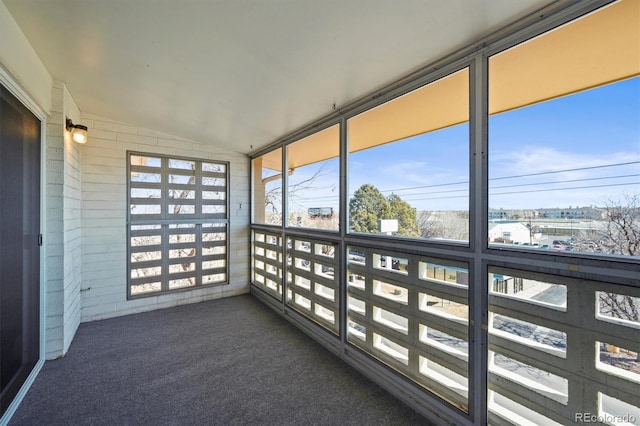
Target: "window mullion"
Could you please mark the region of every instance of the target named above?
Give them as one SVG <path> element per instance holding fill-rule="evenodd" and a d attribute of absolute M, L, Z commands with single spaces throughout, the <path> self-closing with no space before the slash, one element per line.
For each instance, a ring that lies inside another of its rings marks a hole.
<path fill-rule="evenodd" d="M 161 224 L 162 240 L 162 244 L 161 255 L 162 259 L 161 274 L 161 291 L 169 291 L 169 228 L 169 224 Z"/>
<path fill-rule="evenodd" d="M 168 215 L 168 198 L 169 200 L 168 191 L 168 181 L 169 177 L 168 168 L 168 158 L 161 158 L 161 196 L 160 200 L 161 208 L 161 219 L 167 219 Z"/>
<path fill-rule="evenodd" d="M 203 176 L 202 172 L 203 166 L 202 162 L 198 161 L 195 166 L 195 203 L 196 215 L 199 219 L 195 226 L 196 239 L 195 243 L 196 255 L 195 264 L 196 262 L 196 286 L 199 286 L 203 284 L 202 275 L 202 265 L 203 261 L 202 254 L 203 248 L 202 233 L 203 213 L 202 194 L 203 188 L 202 184 Z"/>

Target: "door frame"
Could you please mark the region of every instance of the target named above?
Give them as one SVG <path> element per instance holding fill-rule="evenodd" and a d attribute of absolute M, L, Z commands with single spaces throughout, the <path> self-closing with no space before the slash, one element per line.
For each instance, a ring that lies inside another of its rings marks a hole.
<path fill-rule="evenodd" d="M 44 111 L 28 94 L 11 74 L 0 63 L 0 83 L 41 121 L 40 156 L 40 233 L 46 237 L 46 166 L 46 137 L 47 115 Z M 46 341 L 46 330 L 45 325 L 46 314 L 45 310 L 46 304 L 46 294 L 45 290 L 46 274 L 45 262 L 46 258 L 46 243 L 40 247 L 39 296 L 40 296 L 39 317 L 40 334 L 39 339 L 39 360 L 31 372 L 5 413 L 0 419 L 0 426 L 7 424 L 28 391 L 44 364 L 46 351 L 45 345 Z"/>

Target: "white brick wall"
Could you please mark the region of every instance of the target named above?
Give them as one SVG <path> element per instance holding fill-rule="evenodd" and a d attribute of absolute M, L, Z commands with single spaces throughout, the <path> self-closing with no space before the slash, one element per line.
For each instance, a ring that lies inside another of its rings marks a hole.
<path fill-rule="evenodd" d="M 64 142 L 61 112 L 53 111 L 47 122 L 46 153 L 45 188 L 46 232 L 44 236 L 45 252 L 45 273 L 46 305 L 45 309 L 46 347 L 46 356 L 49 360 L 63 354 L 63 305 L 64 301 L 63 288 L 63 279 L 64 275 L 63 266 L 63 198 Z M 62 94 L 62 89 L 54 88 L 54 94 Z"/>
<path fill-rule="evenodd" d="M 83 115 L 81 122 L 89 127 L 89 142 L 81 147 L 82 229 L 82 290 L 81 294 L 82 321 L 88 321 L 246 293 L 249 289 L 249 159 L 244 155 L 228 151 L 206 144 L 183 139 L 152 130 L 92 115 Z M 161 154 L 170 154 L 201 159 L 230 161 L 230 226 L 229 237 L 230 245 L 229 284 L 127 301 L 126 294 L 127 261 L 126 256 L 126 154 L 127 150 Z"/>
<path fill-rule="evenodd" d="M 78 147 L 70 139 L 65 130 L 65 120 L 67 116 L 75 121 L 79 120 L 79 110 L 63 83 L 56 80 L 53 84 L 51 114 L 47 122 L 46 137 L 46 173 L 45 199 L 46 219 L 44 240 L 46 253 L 45 260 L 45 299 L 46 356 L 49 360 L 65 354 L 80 323 L 81 249 L 81 229 L 80 200 L 81 194 L 80 171 L 80 153 Z"/>
<path fill-rule="evenodd" d="M 66 353 L 80 323 L 81 313 L 81 302 L 80 293 L 82 280 L 81 257 L 82 250 L 81 243 L 81 167 L 80 146 L 71 140 L 70 134 L 65 133 L 64 160 L 64 187 L 63 191 L 64 209 L 63 217 L 64 247 L 64 333 L 63 349 Z M 80 111 L 65 86 L 63 92 L 65 117 L 69 117 L 77 124 L 80 120 Z"/>

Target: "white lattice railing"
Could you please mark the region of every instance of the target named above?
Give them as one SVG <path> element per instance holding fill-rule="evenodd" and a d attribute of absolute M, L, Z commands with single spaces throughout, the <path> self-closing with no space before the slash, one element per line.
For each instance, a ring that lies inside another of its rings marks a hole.
<path fill-rule="evenodd" d="M 492 424 L 564 424 L 579 421 L 589 414 L 609 424 L 625 424 L 614 420 L 633 417 L 640 422 L 639 394 L 640 390 L 640 321 L 620 318 L 626 305 L 640 307 L 640 289 L 586 280 L 571 279 L 516 270 L 491 267 L 489 271 L 489 400 L 488 407 Z M 505 281 L 507 286 L 495 285 Z"/>
<path fill-rule="evenodd" d="M 286 304 L 301 314 L 337 335 L 339 331 L 339 300 L 337 248 L 337 243 L 306 237 L 286 236 Z M 269 231 L 253 230 L 253 284 L 282 302 L 284 269 L 283 264 L 284 249 L 281 235 Z"/>
<path fill-rule="evenodd" d="M 265 231 L 261 231 L 253 230 L 253 284 L 270 294 L 281 301 L 283 290 L 282 284 L 283 264 L 282 237 L 278 234 Z"/>
<path fill-rule="evenodd" d="M 464 263 L 378 250 L 349 245 L 347 267 L 347 340 L 353 344 L 464 411 L 468 410 L 468 268 Z"/>
<path fill-rule="evenodd" d="M 336 244 L 315 239 L 295 237 L 287 237 L 287 292 L 286 303 L 297 311 L 337 334 L 339 330 L 339 293 L 337 272 L 338 268 Z"/>
<path fill-rule="evenodd" d="M 400 373 L 407 379 L 447 402 L 463 416 L 469 412 L 470 396 L 483 389 L 469 389 L 469 372 L 478 369 L 487 375 L 487 406 L 489 423 L 499 425 L 571 424 L 582 421 L 598 421 L 602 424 L 632 424 L 640 420 L 640 288 L 488 265 L 487 284 L 488 290 L 487 365 L 470 365 L 469 332 L 478 333 L 470 324 L 469 293 L 471 285 L 468 262 L 356 245 L 347 245 L 344 276 L 346 289 L 340 290 L 339 242 L 284 234 L 269 231 L 254 229 L 254 285 L 337 336 L 341 329 L 346 330 L 345 341 Z M 340 311 L 342 290 L 346 296 L 344 316 Z"/>

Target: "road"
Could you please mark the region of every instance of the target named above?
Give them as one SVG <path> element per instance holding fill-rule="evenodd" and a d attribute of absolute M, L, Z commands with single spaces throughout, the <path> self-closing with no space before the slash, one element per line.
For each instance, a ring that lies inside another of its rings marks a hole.
<path fill-rule="evenodd" d="M 566 288 L 557 284 L 556 286 L 552 286 L 546 290 L 545 290 L 530 298 L 533 300 L 550 304 L 558 306 L 563 306 L 566 302 Z"/>

